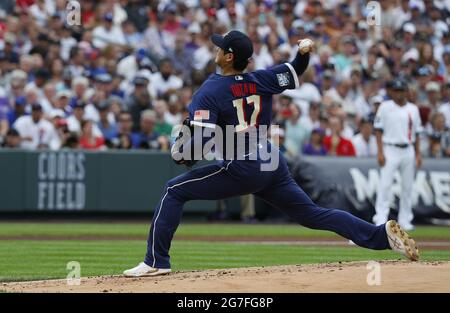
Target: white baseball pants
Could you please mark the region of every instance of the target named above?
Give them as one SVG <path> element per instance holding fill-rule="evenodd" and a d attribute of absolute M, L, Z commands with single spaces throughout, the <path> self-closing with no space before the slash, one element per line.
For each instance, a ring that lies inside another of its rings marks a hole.
<path fill-rule="evenodd" d="M 400 174 L 401 184 L 401 191 L 398 220 L 399 224 L 403 227 L 411 225 L 413 219 L 412 204 L 412 195 L 415 172 L 415 154 L 414 147 L 410 146 L 406 148 L 401 148 L 384 144 L 384 152 L 386 161 L 385 165 L 381 168 L 381 172 L 375 208 L 376 213 L 372 220 L 376 225 L 380 225 L 386 223 L 388 219 L 390 207 L 390 202 L 392 194 L 392 185 L 395 173 L 398 170 Z"/>

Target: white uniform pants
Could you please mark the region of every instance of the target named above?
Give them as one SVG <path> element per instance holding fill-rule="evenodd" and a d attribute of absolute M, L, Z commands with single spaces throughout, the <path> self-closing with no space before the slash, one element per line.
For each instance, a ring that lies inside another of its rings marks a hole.
<path fill-rule="evenodd" d="M 389 206 L 392 193 L 392 185 L 394 176 L 397 170 L 399 170 L 401 182 L 401 193 L 399 207 L 398 221 L 400 225 L 405 226 L 410 225 L 413 219 L 412 204 L 412 195 L 415 172 L 415 154 L 414 147 L 410 146 L 406 148 L 400 148 L 388 145 L 384 145 L 384 152 L 386 161 L 385 165 L 381 168 L 381 174 L 378 189 L 376 203 L 375 207 L 376 213 L 373 220 L 376 225 L 380 225 L 387 222 L 390 208 Z"/>

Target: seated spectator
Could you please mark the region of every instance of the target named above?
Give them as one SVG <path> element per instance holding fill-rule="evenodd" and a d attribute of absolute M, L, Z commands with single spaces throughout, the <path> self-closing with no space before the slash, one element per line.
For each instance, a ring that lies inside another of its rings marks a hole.
<path fill-rule="evenodd" d="M 108 101 L 103 101 L 98 105 L 99 115 L 100 119 L 97 125 L 101 132 L 105 140 L 105 142 L 110 142 L 117 135 L 118 129 L 116 124 L 109 121 L 111 120 L 109 117 L 110 109 L 110 105 Z"/>
<path fill-rule="evenodd" d="M 303 115 L 302 113 L 302 116 L 300 120 L 301 124 L 307 128 L 310 132 L 314 129 L 320 127 L 320 120 L 319 122 L 321 110 L 320 109 L 321 104 L 316 102 L 311 102 L 310 105 L 309 110 L 309 114 L 307 115 Z"/>
<path fill-rule="evenodd" d="M 142 113 L 140 121 L 140 132 L 132 136 L 132 143 L 134 148 L 157 150 L 168 151 L 169 147 L 169 141 L 167 137 L 161 135 L 155 131 L 156 117 L 156 113 L 152 110 L 147 110 Z"/>
<path fill-rule="evenodd" d="M 302 151 L 304 155 L 310 155 L 323 156 L 327 155 L 327 151 L 323 143 L 325 132 L 322 128 L 316 128 L 312 131 L 309 143 L 305 144 Z"/>
<path fill-rule="evenodd" d="M 173 126 L 181 124 L 183 119 L 182 110 L 180 103 L 179 98 L 176 94 L 174 94 L 170 96 L 168 103 L 168 110 L 165 112 L 164 117 L 165 120 L 168 124 Z"/>
<path fill-rule="evenodd" d="M 116 148 L 119 149 L 124 150 L 128 150 L 133 148 L 132 139 L 130 135 L 125 133 L 123 134 L 119 134 L 118 138 L 117 139 L 117 143 Z"/>
<path fill-rule="evenodd" d="M 43 148 L 49 148 L 53 150 L 59 149 L 61 144 L 59 137 L 52 123 L 43 118 L 43 107 L 39 104 L 32 104 L 32 111 L 30 116 L 22 116 L 16 120 L 13 126 L 21 136 L 21 148 L 32 150 Z"/>
<path fill-rule="evenodd" d="M 79 140 L 79 144 L 80 148 L 91 150 L 95 150 L 104 148 L 104 138 L 99 136 L 94 135 L 93 130 L 93 122 L 88 120 L 85 120 L 81 122 L 81 124 L 82 132 Z"/>
<path fill-rule="evenodd" d="M 114 17 L 112 13 L 107 13 L 103 15 L 102 24 L 98 26 L 94 29 L 92 33 L 93 37 L 93 43 L 96 48 L 102 49 L 111 44 L 116 45 L 126 45 L 126 40 L 125 36 L 121 27 L 115 26 L 113 22 Z"/>
<path fill-rule="evenodd" d="M 373 157 L 377 155 L 377 148 L 376 139 L 373 133 L 373 127 L 372 122 L 366 119 L 363 119 L 360 124 L 360 132 L 356 135 L 351 140 L 356 152 L 356 157 Z"/>
<path fill-rule="evenodd" d="M 73 106 L 73 110 L 71 115 L 69 116 L 67 120 L 69 131 L 75 133 L 80 134 L 81 132 L 81 123 L 84 119 L 85 107 L 86 104 L 81 100 L 77 100 Z"/>
<path fill-rule="evenodd" d="M 20 135 L 16 129 L 9 129 L 6 134 L 5 138 L 1 146 L 3 148 L 20 148 L 21 140 L 21 139 Z"/>
<path fill-rule="evenodd" d="M 135 132 L 139 131 L 140 123 L 139 124 L 141 113 L 145 110 L 152 108 L 151 97 L 149 93 L 147 88 L 148 82 L 146 78 L 137 76 L 133 81 L 134 85 L 134 92 L 130 96 L 128 100 L 127 106 L 131 115 L 133 119 L 133 131 Z"/>
<path fill-rule="evenodd" d="M 26 105 L 26 101 L 25 97 L 19 97 L 15 99 L 14 104 L 14 108 L 10 109 L 7 115 L 8 122 L 10 126 L 14 124 L 17 119 L 22 116 L 26 115 L 25 109 Z"/>
<path fill-rule="evenodd" d="M 427 100 L 426 104 L 431 110 L 432 111 L 436 110 L 442 103 L 440 97 L 441 93 L 440 84 L 434 81 L 432 81 L 427 83 L 425 89 L 427 96 Z"/>
<path fill-rule="evenodd" d="M 431 121 L 430 128 L 428 132 L 428 155 L 431 157 L 438 157 L 442 156 L 446 157 L 450 157 L 450 130 L 446 127 L 445 122 L 445 116 L 440 112 L 434 112 L 431 117 Z M 427 145 L 426 141 L 423 145 Z"/>
<path fill-rule="evenodd" d="M 172 65 L 170 59 L 163 59 L 160 63 L 159 68 L 159 72 L 155 73 L 152 77 L 152 82 L 151 80 L 152 85 L 156 87 L 157 96 L 161 98 L 167 98 L 174 93 L 183 86 L 183 81 L 178 77 L 174 73 Z"/>
<path fill-rule="evenodd" d="M 65 117 L 65 112 L 59 109 L 54 109 L 50 112 L 49 116 L 49 120 L 53 125 L 59 137 L 61 144 L 61 146 L 64 146 L 67 139 L 70 135 L 70 130 L 69 132 L 67 121 L 64 117 Z"/>
<path fill-rule="evenodd" d="M 272 126 L 270 129 L 270 141 L 272 145 L 277 147 L 282 154 L 286 156 L 285 138 L 285 132 L 283 128 Z"/>
<path fill-rule="evenodd" d="M 156 100 L 154 104 L 154 110 L 156 114 L 156 118 L 155 131 L 160 134 L 168 137 L 168 139 L 171 135 L 172 129 L 172 125 L 166 122 L 165 118 L 165 114 L 167 111 L 167 102 L 163 100 Z"/>
<path fill-rule="evenodd" d="M 439 133 L 432 133 L 428 138 L 428 143 L 429 141 L 428 148 L 428 152 L 427 156 L 431 158 L 439 158 L 443 157 L 443 153 L 441 143 L 441 137 Z"/>
<path fill-rule="evenodd" d="M 122 149 L 131 149 L 133 145 L 132 144 L 132 136 L 133 120 L 130 113 L 127 111 L 121 111 L 118 118 L 117 128 L 117 132 L 115 137 L 111 139 L 111 147 Z"/>
<path fill-rule="evenodd" d="M 79 101 L 76 101 L 73 107 L 73 111 L 71 115 L 67 118 L 68 127 L 69 131 L 77 134 L 80 135 L 82 131 L 81 127 L 81 123 L 85 118 L 85 111 L 86 103 L 81 100 L 77 100 Z M 93 126 L 93 131 L 96 137 L 97 136 L 101 136 L 103 135 L 95 123 Z"/>
<path fill-rule="evenodd" d="M 65 112 L 67 115 L 67 112 L 71 110 L 69 106 L 70 99 L 72 94 L 69 90 L 62 90 L 58 92 L 57 92 L 52 110 L 61 110 Z M 51 114 L 51 110 L 49 114 Z"/>
<path fill-rule="evenodd" d="M 354 147 L 351 141 L 346 139 L 341 136 L 342 128 L 342 122 L 340 118 L 336 117 L 329 117 L 329 126 L 331 131 L 331 135 L 324 137 L 324 144 L 328 152 L 328 155 L 335 156 L 355 156 L 356 154 Z"/>
<path fill-rule="evenodd" d="M 287 151 L 289 154 L 294 156 L 299 154 L 303 145 L 308 139 L 310 134 L 308 130 L 300 121 L 301 114 L 300 109 L 296 104 L 291 103 L 289 107 L 289 113 L 290 115 L 285 124 L 286 139 L 285 143 Z"/>

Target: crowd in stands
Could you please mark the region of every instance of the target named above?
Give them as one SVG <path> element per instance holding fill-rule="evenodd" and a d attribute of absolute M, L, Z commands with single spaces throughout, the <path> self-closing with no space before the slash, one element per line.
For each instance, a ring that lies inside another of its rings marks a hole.
<path fill-rule="evenodd" d="M 218 70 L 214 63 L 215 47 L 209 39 L 212 33 L 224 33 L 234 28 L 244 32 L 253 40 L 254 54 L 247 71 L 263 69 L 292 60 L 297 50 L 297 40 L 308 37 L 315 41 L 316 49 L 311 55 L 309 68 L 300 78 L 300 88 L 274 96 L 273 122 L 281 127 L 276 131 L 280 144 L 287 155 L 326 155 L 367 157 L 376 156 L 377 149 L 373 129 L 373 119 L 379 104 L 389 97 L 389 81 L 402 76 L 408 83 L 408 100 L 419 107 L 424 130 L 421 135 L 423 155 L 429 157 L 450 157 L 450 4 L 443 0 L 380 0 L 379 26 L 370 22 L 368 0 L 304 0 L 294 1 L 254 0 L 198 0 L 176 1 L 106 0 L 102 1 L 80 0 L 80 25 L 69 25 L 70 11 L 65 0 L 1 0 L 0 5 L 0 144 L 1 148 L 46 149 L 146 149 L 168 151 L 172 142 L 171 132 L 174 125 L 180 124 L 187 115 L 187 108 L 195 91 L 209 75 Z"/>

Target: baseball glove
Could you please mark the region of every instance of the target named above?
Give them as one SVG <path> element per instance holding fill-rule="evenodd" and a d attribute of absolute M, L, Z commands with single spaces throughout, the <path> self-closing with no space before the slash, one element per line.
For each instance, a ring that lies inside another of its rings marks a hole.
<path fill-rule="evenodd" d="M 191 125 L 189 117 L 184 120 L 180 131 L 171 149 L 172 158 L 176 164 L 181 164 L 186 166 L 191 167 L 197 163 L 198 161 L 194 159 L 193 149 L 191 149 L 190 158 L 185 160 L 183 157 L 183 150 L 184 146 L 189 140 L 193 136 L 194 130 L 193 126 Z"/>

